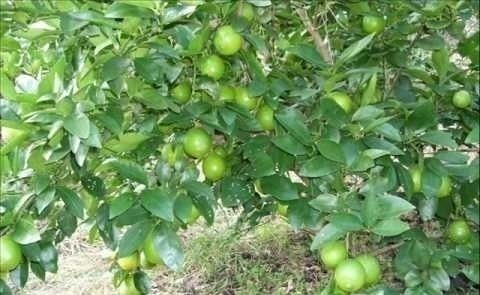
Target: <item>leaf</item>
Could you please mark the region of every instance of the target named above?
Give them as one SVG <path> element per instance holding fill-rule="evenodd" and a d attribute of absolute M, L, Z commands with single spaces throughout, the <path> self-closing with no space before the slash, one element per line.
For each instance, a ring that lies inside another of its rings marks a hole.
<path fill-rule="evenodd" d="M 335 227 L 339 229 L 347 232 L 356 231 L 362 230 L 364 227 L 362 223 L 362 221 L 358 216 L 348 213 L 335 213 L 337 214 L 332 214 L 330 217 L 330 221 Z"/>
<path fill-rule="evenodd" d="M 162 223 L 161 225 L 155 228 L 151 234 L 152 239 L 155 249 L 162 259 L 163 262 L 171 269 L 175 271 L 180 271 L 183 266 L 184 260 L 184 254 L 182 246 L 181 241 L 175 232 L 166 224 Z"/>
<path fill-rule="evenodd" d="M 359 108 L 352 116 L 352 121 L 361 121 L 374 119 L 384 114 L 384 110 L 378 108 L 374 106 L 368 105 Z"/>
<path fill-rule="evenodd" d="M 300 168 L 299 175 L 306 177 L 321 177 L 335 172 L 341 168 L 341 166 L 339 163 L 329 160 L 322 156 L 315 156 L 302 164 Z"/>
<path fill-rule="evenodd" d="M 314 66 L 321 68 L 325 68 L 326 64 L 314 46 L 310 44 L 298 44 L 288 48 L 287 51 L 301 58 Z"/>
<path fill-rule="evenodd" d="M 119 243 L 119 247 L 118 254 L 119 257 L 125 257 L 130 255 L 142 247 L 144 242 L 152 227 L 152 223 L 148 220 L 146 221 L 138 222 L 130 227 L 125 233 Z"/>
<path fill-rule="evenodd" d="M 33 243 L 39 241 L 41 238 L 39 230 L 35 227 L 34 220 L 30 218 L 25 217 L 19 220 L 18 220 L 11 235 L 12 239 L 18 243 L 24 245 Z"/>
<path fill-rule="evenodd" d="M 145 272 L 141 271 L 137 271 L 136 273 L 135 271 L 133 278 L 134 278 L 134 282 L 135 288 L 143 294 L 150 294 L 151 291 L 151 287 L 152 283 L 149 277 Z"/>
<path fill-rule="evenodd" d="M 91 174 L 87 174 L 87 175 L 82 176 L 81 181 L 82 185 L 87 192 L 94 196 L 99 198 L 103 198 L 105 196 L 106 192 L 106 188 L 104 183 L 102 179 L 101 178 Z"/>
<path fill-rule="evenodd" d="M 182 183 L 182 186 L 189 192 L 194 195 L 206 197 L 207 199 L 212 200 L 215 198 L 212 190 L 210 186 L 204 183 L 203 183 L 196 181 L 187 181 Z"/>
<path fill-rule="evenodd" d="M 90 131 L 90 122 L 87 116 L 83 113 L 76 113 L 69 115 L 64 121 L 64 128 L 70 133 L 80 138 L 85 139 L 89 137 Z"/>
<path fill-rule="evenodd" d="M 452 139 L 452 134 L 447 132 L 436 130 L 434 131 L 429 131 L 419 137 L 422 141 L 435 145 L 443 146 L 446 147 L 454 149 L 458 147 L 457 143 Z"/>
<path fill-rule="evenodd" d="M 108 163 L 108 165 L 114 169 L 118 173 L 119 173 L 122 178 L 126 179 L 130 179 L 145 185 L 148 184 L 148 177 L 146 173 L 142 167 L 136 163 L 132 161 L 126 160 L 115 160 Z"/>
<path fill-rule="evenodd" d="M 448 71 L 449 66 L 450 66 L 448 50 L 444 47 L 441 48 L 441 49 L 433 51 L 431 56 L 432 62 L 433 65 L 439 77 L 439 81 L 444 81 L 444 79 Z"/>
<path fill-rule="evenodd" d="M 410 203 L 403 198 L 388 194 L 378 197 L 378 202 L 380 218 L 383 219 L 398 217 L 409 212 L 416 207 Z"/>
<path fill-rule="evenodd" d="M 315 236 L 313 240 L 310 248 L 312 251 L 315 250 L 322 248 L 325 244 L 331 241 L 334 241 L 342 237 L 346 232 L 338 228 L 334 225 L 330 223 L 321 228 L 320 230 Z"/>
<path fill-rule="evenodd" d="M 375 127 L 374 131 L 382 135 L 388 139 L 399 142 L 403 139 L 402 138 L 399 129 L 388 123 L 385 123 L 376 127 Z"/>
<path fill-rule="evenodd" d="M 474 264 L 467 265 L 463 267 L 462 272 L 467 278 L 477 284 L 479 284 L 480 282 L 480 273 L 479 268 L 480 270 L 480 265 L 477 263 L 472 263 Z"/>
<path fill-rule="evenodd" d="M 127 210 L 132 206 L 134 202 L 135 195 L 136 194 L 132 193 L 127 192 L 129 193 L 124 193 L 113 199 L 110 204 L 109 209 L 109 219 L 112 219 L 119 215 L 123 213 Z"/>
<path fill-rule="evenodd" d="M 123 75 L 131 64 L 131 60 L 125 57 L 121 56 L 114 56 L 106 62 L 103 66 L 102 77 L 104 81 L 111 81 Z"/>
<path fill-rule="evenodd" d="M 253 155 L 250 159 L 252 163 L 252 167 L 250 173 L 253 177 L 258 178 L 275 174 L 275 170 L 274 163 L 271 157 L 265 152 L 261 152 Z"/>
<path fill-rule="evenodd" d="M 56 273 L 58 269 L 57 263 L 58 259 L 58 253 L 56 249 L 52 243 L 42 243 L 40 247 L 41 251 L 40 252 L 40 263 L 45 270 L 49 272 Z"/>
<path fill-rule="evenodd" d="M 404 153 L 402 150 L 395 145 L 388 141 L 384 139 L 373 136 L 368 136 L 363 139 L 363 142 L 369 147 L 373 149 L 382 150 L 388 151 L 390 154 L 395 155 L 403 155 Z"/>
<path fill-rule="evenodd" d="M 149 138 L 149 137 L 143 134 L 139 133 L 131 133 L 119 134 L 118 139 L 113 139 L 109 141 L 105 144 L 106 148 L 118 153 L 127 152 L 134 150 L 143 142 Z"/>
<path fill-rule="evenodd" d="M 295 137 L 298 141 L 305 145 L 308 145 L 312 143 L 312 139 L 308 129 L 306 125 L 304 124 L 305 120 L 303 116 L 300 112 L 293 108 L 285 108 L 276 113 L 275 117 L 280 123 L 284 127 L 289 131 L 291 136 Z"/>
<path fill-rule="evenodd" d="M 120 18 L 131 17 L 146 18 L 150 18 L 154 16 L 153 12 L 149 9 L 137 6 L 119 2 L 115 2 L 109 7 L 105 13 L 105 17 L 110 18 Z"/>
<path fill-rule="evenodd" d="M 304 145 L 301 144 L 301 143 L 291 136 L 287 134 L 283 135 L 277 136 L 271 139 L 272 143 L 279 148 L 288 153 L 295 156 L 307 154 L 307 150 Z"/>
<path fill-rule="evenodd" d="M 435 126 L 437 123 L 437 117 L 435 109 L 433 103 L 430 101 L 423 101 L 416 105 L 414 109 L 412 114 L 410 114 L 407 120 L 406 125 L 409 129 L 416 131 L 425 129 L 429 127 Z"/>
<path fill-rule="evenodd" d="M 436 34 L 432 35 L 430 35 L 417 40 L 415 43 L 416 46 L 423 49 L 428 50 L 438 50 L 445 47 L 445 42 L 442 37 Z"/>
<path fill-rule="evenodd" d="M 365 37 L 357 41 L 344 50 L 340 56 L 337 61 L 337 66 L 342 64 L 346 62 L 354 57 L 364 49 L 368 46 L 373 39 L 375 35 L 376 34 L 370 34 Z"/>
<path fill-rule="evenodd" d="M 338 204 L 338 200 L 337 196 L 329 194 L 321 194 L 314 199 L 309 202 L 310 206 L 317 210 L 321 212 L 331 212 L 337 208 Z"/>
<path fill-rule="evenodd" d="M 479 143 L 480 129 L 480 124 L 476 124 L 475 128 L 472 129 L 467 136 L 465 140 L 465 143 L 470 144 L 477 144 Z"/>
<path fill-rule="evenodd" d="M 317 148 L 322 155 L 326 158 L 330 160 L 342 163 L 345 163 L 345 157 L 342 150 L 341 146 L 337 143 L 327 139 L 321 139 L 316 142 L 316 144 Z"/>
<path fill-rule="evenodd" d="M 251 186 L 245 181 L 241 179 L 230 176 L 228 176 L 221 180 L 219 187 L 219 194 L 220 194 L 223 206 L 228 207 L 232 207 L 239 206 L 247 201 L 252 198 L 253 194 Z"/>
<path fill-rule="evenodd" d="M 293 200 L 299 198 L 298 194 L 298 190 L 295 184 L 291 182 L 289 178 L 283 176 L 277 175 L 273 175 L 265 177 L 260 180 L 260 184 L 261 188 L 265 194 L 271 195 L 277 199 L 283 201 Z"/>
<path fill-rule="evenodd" d="M 400 75 L 398 79 L 396 81 L 394 85 L 394 91 L 395 97 L 396 97 L 401 101 L 405 103 L 408 103 L 416 101 L 416 98 L 415 93 L 411 79 L 408 76 L 404 75 Z"/>
<path fill-rule="evenodd" d="M 438 198 L 437 198 L 433 196 L 431 197 L 423 198 L 419 201 L 417 206 L 421 219 L 424 221 L 432 220 L 434 217 L 437 211 L 438 207 Z"/>
<path fill-rule="evenodd" d="M 23 288 L 26 284 L 28 280 L 29 270 L 29 263 L 28 261 L 24 259 L 16 268 L 10 271 L 9 276 L 11 281 L 17 286 L 21 288 Z M 0 294 L 9 294 L 11 293 L 3 293 L 1 285 L 0 286 Z M 3 282 L 1 278 L 0 282 Z"/>
<path fill-rule="evenodd" d="M 388 219 L 382 220 L 375 225 L 372 229 L 373 232 L 378 235 L 383 236 L 389 237 L 390 236 L 395 236 L 400 234 L 406 231 L 410 228 L 408 224 L 404 222 L 397 218 L 392 218 Z"/>
<path fill-rule="evenodd" d="M 154 215 L 163 219 L 167 221 L 173 222 L 174 220 L 173 206 L 175 201 L 173 193 L 160 189 L 152 189 L 150 190 L 144 190 L 140 195 L 140 200 L 143 207 L 149 211 Z"/>
<path fill-rule="evenodd" d="M 58 193 L 65 204 L 68 211 L 78 218 L 83 219 L 84 215 L 84 205 L 82 199 L 72 190 L 66 187 L 62 186 L 57 186 L 56 189 L 57 195 Z"/>
<path fill-rule="evenodd" d="M 195 11 L 197 6 L 193 5 L 175 5 L 177 6 L 172 6 L 168 7 L 163 10 L 162 23 L 165 25 L 174 22 L 178 20 L 184 16 L 191 14 Z"/>

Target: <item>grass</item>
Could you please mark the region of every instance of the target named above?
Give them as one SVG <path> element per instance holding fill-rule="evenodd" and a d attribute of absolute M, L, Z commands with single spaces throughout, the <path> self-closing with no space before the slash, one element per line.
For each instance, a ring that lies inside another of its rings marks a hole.
<path fill-rule="evenodd" d="M 282 220 L 274 219 L 247 232 L 237 233 L 229 221 L 236 217 L 228 214 L 219 217 L 213 226 L 209 228 L 202 223 L 192 226 L 181 234 L 184 241 L 186 259 L 184 271 L 177 273 L 173 273 L 162 267 L 147 271 L 152 279 L 152 294 L 163 295 L 212 295 L 219 294 L 226 295 L 285 294 L 302 295 L 315 294 L 327 280 L 327 275 L 310 251 L 308 239 L 302 234 L 293 233 L 288 224 Z M 116 294 L 112 284 L 112 275 L 109 271 L 112 253 L 108 253 L 100 241 L 90 244 L 86 242 L 87 231 L 81 228 L 74 236 L 62 243 L 59 249 L 59 270 L 57 274 L 47 274 L 47 282 L 41 282 L 32 275 L 24 290 L 17 290 L 14 294 L 35 295 L 59 294 L 66 295 L 97 295 Z"/>

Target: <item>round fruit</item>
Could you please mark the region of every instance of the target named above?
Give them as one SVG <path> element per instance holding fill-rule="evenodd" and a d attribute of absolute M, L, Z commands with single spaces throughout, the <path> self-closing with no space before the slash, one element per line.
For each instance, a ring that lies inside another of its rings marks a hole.
<path fill-rule="evenodd" d="M 190 156 L 196 158 L 201 158 L 207 154 L 210 150 L 212 146 L 212 140 L 210 136 L 204 129 L 195 127 L 189 130 L 186 134 L 183 141 L 184 151 Z"/>
<path fill-rule="evenodd" d="M 119 294 L 122 295 L 141 295 L 141 294 L 136 288 L 134 282 L 133 277 L 128 277 L 121 283 L 118 289 Z"/>
<path fill-rule="evenodd" d="M 235 89 L 232 87 L 223 85 L 219 87 L 218 96 L 218 100 L 226 102 L 229 101 L 233 101 L 235 98 Z"/>
<path fill-rule="evenodd" d="M 471 231 L 470 227 L 466 221 L 464 220 L 456 220 L 449 225 L 447 231 L 447 235 L 449 239 L 453 242 L 457 244 L 463 244 L 467 243 L 470 239 L 472 234 Z"/>
<path fill-rule="evenodd" d="M 147 262 L 154 265 L 159 265 L 157 264 L 164 265 L 163 260 L 160 255 L 157 251 L 155 247 L 154 240 L 153 232 L 149 234 L 145 240 L 143 248 L 143 251 Z"/>
<path fill-rule="evenodd" d="M 225 55 L 232 55 L 236 53 L 242 46 L 243 40 L 242 36 L 235 31 L 231 26 L 227 25 L 221 27 L 217 29 L 213 42 L 216 49 L 220 54 Z"/>
<path fill-rule="evenodd" d="M 326 244 L 320 251 L 320 258 L 327 268 L 334 268 L 341 262 L 348 258 L 348 254 L 346 246 L 344 241 L 333 241 Z"/>
<path fill-rule="evenodd" d="M 467 91 L 463 90 L 460 90 L 455 93 L 453 97 L 453 104 L 458 108 L 469 108 L 472 103 L 472 99 L 470 95 Z"/>
<path fill-rule="evenodd" d="M 383 18 L 375 16 L 364 16 L 362 22 L 362 27 L 365 32 L 369 34 L 372 33 L 378 33 L 382 32 L 385 26 L 385 21 Z"/>
<path fill-rule="evenodd" d="M 422 170 L 420 167 L 416 166 L 415 166 L 410 169 L 410 172 L 413 184 L 413 192 L 420 192 L 422 188 Z"/>
<path fill-rule="evenodd" d="M 4 236 L 0 237 L 0 273 L 7 272 L 11 271 L 11 270 L 16 268 L 22 259 L 22 254 L 21 250 L 20 245 L 13 240 L 8 234 Z"/>
<path fill-rule="evenodd" d="M 288 216 L 288 205 L 278 204 L 277 207 L 277 211 L 279 215 L 286 217 Z"/>
<path fill-rule="evenodd" d="M 215 55 L 211 55 L 203 59 L 200 65 L 200 69 L 201 73 L 215 80 L 216 80 L 220 79 L 223 75 L 225 71 L 225 67 L 224 62 L 219 56 Z"/>
<path fill-rule="evenodd" d="M 450 195 L 452 188 L 452 184 L 451 179 L 447 176 L 443 176 L 442 179 L 441 185 L 437 193 L 437 196 L 440 198 L 446 197 Z"/>
<path fill-rule="evenodd" d="M 121 268 L 126 271 L 131 271 L 137 269 L 140 263 L 139 258 L 139 256 L 137 252 L 135 252 L 135 253 L 129 256 L 123 257 L 117 259 L 117 263 L 120 267 Z"/>
<path fill-rule="evenodd" d="M 261 127 L 266 131 L 274 129 L 275 125 L 274 116 L 274 110 L 267 105 L 264 105 L 258 109 L 256 117 Z"/>
<path fill-rule="evenodd" d="M 171 94 L 174 99 L 174 101 L 180 104 L 184 104 L 190 100 L 191 96 L 191 86 L 189 82 L 186 81 L 179 84 L 172 89 Z"/>
<path fill-rule="evenodd" d="M 200 217 L 200 213 L 196 207 L 192 205 L 192 207 L 190 215 L 187 221 L 188 224 L 192 224 L 196 222 L 196 220 Z"/>
<path fill-rule="evenodd" d="M 381 276 L 381 269 L 380 264 L 377 258 L 371 255 L 365 254 L 355 258 L 363 267 L 365 271 L 366 278 L 365 281 L 366 285 L 372 285 L 376 283 L 380 280 Z"/>
<path fill-rule="evenodd" d="M 245 19 L 247 22 L 251 22 L 253 19 L 255 15 L 255 13 L 254 9 L 252 5 L 246 2 L 242 1 L 241 3 L 240 1 L 237 11 L 237 15 L 241 18 Z"/>
<path fill-rule="evenodd" d="M 353 108 L 353 103 L 351 99 L 346 93 L 340 92 L 334 92 L 330 94 L 329 93 L 328 97 L 336 102 L 347 114 L 351 112 Z"/>
<path fill-rule="evenodd" d="M 216 181 L 220 179 L 225 175 L 226 169 L 226 163 L 224 158 L 215 153 L 211 153 L 208 157 L 203 160 L 202 169 L 203 167 L 203 172 L 206 178 L 213 181 Z"/>
<path fill-rule="evenodd" d="M 143 269 L 150 269 L 154 267 L 155 265 L 149 262 L 146 257 L 144 252 L 142 250 L 139 255 L 140 259 L 140 265 L 142 268 Z"/>
<path fill-rule="evenodd" d="M 345 291 L 350 292 L 354 292 L 360 290 L 364 285 L 366 280 L 366 276 L 365 271 L 362 265 L 357 261 L 353 259 L 348 259 L 343 261 L 336 267 L 334 276 L 336 284 L 339 288 Z"/>
<path fill-rule="evenodd" d="M 251 111 L 256 105 L 256 99 L 251 97 L 247 89 L 243 87 L 239 87 L 235 88 L 235 101 L 237 104 L 246 108 Z"/>

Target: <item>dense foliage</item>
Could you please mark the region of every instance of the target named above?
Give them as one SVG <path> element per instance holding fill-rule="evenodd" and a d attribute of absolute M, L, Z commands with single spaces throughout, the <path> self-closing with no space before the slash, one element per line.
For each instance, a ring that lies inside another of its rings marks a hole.
<path fill-rule="evenodd" d="M 371 294 L 437 294 L 479 290 L 479 224 L 479 34 L 472 22 L 478 21 L 478 1 L 433 0 L 323 1 L 279 1 L 263 0 L 231 1 L 164 1 L 134 0 L 107 1 L 59 0 L 0 1 L 1 121 L 2 125 L 0 223 L 0 272 L 9 273 L 10 283 L 23 287 L 31 273 L 44 280 L 46 272 L 57 272 L 57 245 L 83 224 L 90 229 L 90 239 L 100 239 L 117 253 L 114 282 L 121 294 L 149 293 L 149 277 L 141 270 L 162 264 L 177 272 L 185 260 L 178 232 L 202 217 L 208 225 L 214 223 L 215 209 L 221 206 L 239 210 L 240 222 L 254 224 L 270 214 L 284 215 L 294 229 L 312 232 L 311 248 L 332 274 L 332 280 L 324 286 L 323 295 L 359 291 Z M 386 268 L 394 272 L 395 284 L 381 277 Z M 9 294 L 6 274 L 2 274 L 0 293 Z M 358 242 L 369 248 L 368 254 L 355 251 Z M 390 252 L 387 263 L 378 260 L 378 254 Z"/>

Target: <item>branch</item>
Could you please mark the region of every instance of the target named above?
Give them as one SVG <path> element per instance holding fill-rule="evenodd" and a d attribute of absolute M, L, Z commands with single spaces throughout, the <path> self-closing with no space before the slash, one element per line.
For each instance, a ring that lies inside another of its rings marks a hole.
<path fill-rule="evenodd" d="M 404 244 L 403 240 L 402 242 L 401 242 L 387 246 L 383 248 L 381 248 L 374 252 L 374 255 L 377 256 L 388 252 L 394 250 L 398 248 Z"/>
<path fill-rule="evenodd" d="M 299 16 L 304 24 L 307 30 L 312 37 L 317 51 L 327 63 L 332 64 L 333 62 L 333 56 L 329 44 L 328 39 L 323 39 L 313 25 L 307 14 L 307 12 L 303 9 L 297 8 L 296 11 Z"/>

